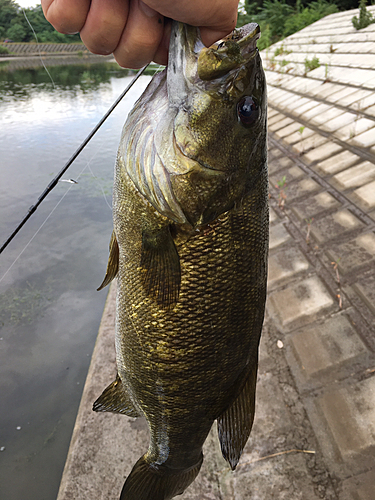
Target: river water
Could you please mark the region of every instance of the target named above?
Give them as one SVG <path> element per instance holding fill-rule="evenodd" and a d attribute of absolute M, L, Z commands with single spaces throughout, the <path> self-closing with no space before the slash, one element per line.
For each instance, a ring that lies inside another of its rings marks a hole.
<path fill-rule="evenodd" d="M 0 500 L 55 500 L 80 399 L 108 290 L 95 291 L 104 276 L 112 227 L 111 214 L 111 198 L 114 162 L 123 124 L 135 100 L 145 88 L 150 78 L 143 75 L 64 176 L 65 180 L 74 179 L 78 183 L 60 182 L 0 257 Z M 44 69 L 6 71 L 0 64 L 0 244 L 5 240 L 67 160 L 129 82 L 132 77 L 112 63 L 49 67 L 54 86 Z"/>

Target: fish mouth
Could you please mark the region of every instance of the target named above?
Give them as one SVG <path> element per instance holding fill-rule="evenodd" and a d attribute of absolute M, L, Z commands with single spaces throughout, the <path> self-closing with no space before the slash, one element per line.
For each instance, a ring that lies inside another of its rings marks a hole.
<path fill-rule="evenodd" d="M 201 49 L 198 58 L 197 65 L 198 75 L 201 80 L 209 81 L 223 76 L 233 70 L 245 65 L 257 55 L 257 40 L 261 37 L 259 25 L 255 23 L 251 23 L 234 30 L 229 35 L 213 44 L 208 48 L 205 47 Z"/>
<path fill-rule="evenodd" d="M 169 50 L 168 77 L 167 76 L 169 101 L 172 107 L 178 107 L 185 99 L 191 89 L 196 83 L 197 76 L 201 81 L 211 81 L 224 76 L 237 69 L 244 66 L 257 56 L 258 50 L 256 44 L 261 35 L 259 25 L 255 23 L 250 23 L 234 30 L 227 36 L 207 48 L 202 42 L 199 29 L 192 26 L 174 21 L 172 27 L 171 38 Z"/>

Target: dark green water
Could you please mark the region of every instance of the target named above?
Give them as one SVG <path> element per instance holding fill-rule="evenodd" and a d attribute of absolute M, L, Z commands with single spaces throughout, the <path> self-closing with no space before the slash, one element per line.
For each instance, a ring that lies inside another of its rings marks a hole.
<path fill-rule="evenodd" d="M 102 313 L 107 291 L 95 292 L 104 275 L 112 226 L 110 207 L 115 157 L 122 127 L 128 112 L 151 78 L 145 75 L 129 93 L 63 178 L 74 178 L 78 184 L 60 182 L 0 257 L 0 500 L 55 500 L 75 419 Z M 0 241 L 4 241 L 52 179 L 130 81 L 131 76 L 109 64 L 62 66 L 49 69 L 55 84 L 54 88 L 44 69 L 4 71 L 0 64 Z"/>

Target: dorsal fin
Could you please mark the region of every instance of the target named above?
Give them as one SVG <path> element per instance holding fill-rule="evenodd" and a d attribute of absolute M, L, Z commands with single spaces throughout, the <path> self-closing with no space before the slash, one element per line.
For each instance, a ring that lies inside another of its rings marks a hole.
<path fill-rule="evenodd" d="M 93 403 L 93 410 L 97 412 L 111 412 L 123 414 L 132 417 L 137 417 L 141 416 L 138 410 L 136 410 L 127 393 L 118 374 L 117 375 L 115 381 L 110 384 L 103 392 L 99 398 Z"/>
<path fill-rule="evenodd" d="M 118 271 L 119 261 L 119 249 L 115 233 L 113 230 L 112 234 L 109 247 L 109 257 L 106 272 L 104 279 L 102 283 L 96 291 L 99 291 L 109 284 L 115 277 Z"/>

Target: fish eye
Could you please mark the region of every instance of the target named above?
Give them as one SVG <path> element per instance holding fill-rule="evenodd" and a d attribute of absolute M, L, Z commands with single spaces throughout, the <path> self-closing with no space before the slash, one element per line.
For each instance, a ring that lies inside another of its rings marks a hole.
<path fill-rule="evenodd" d="M 248 127 L 254 125 L 260 115 L 259 107 L 257 101 L 253 97 L 249 96 L 245 96 L 240 99 L 237 105 L 237 112 L 238 118 L 243 126 Z"/>

